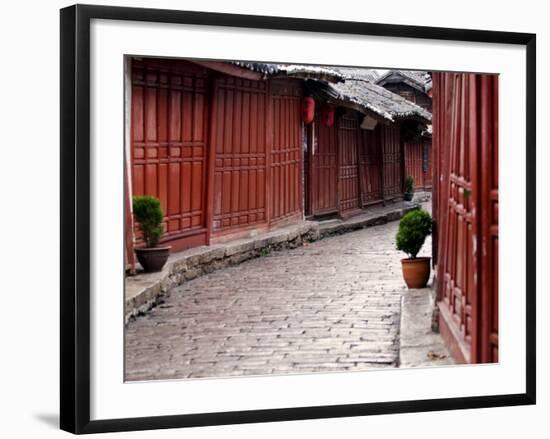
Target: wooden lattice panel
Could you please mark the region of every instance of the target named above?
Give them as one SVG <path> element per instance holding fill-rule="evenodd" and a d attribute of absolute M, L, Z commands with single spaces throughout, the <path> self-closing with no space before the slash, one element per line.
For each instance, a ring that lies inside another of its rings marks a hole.
<path fill-rule="evenodd" d="M 498 77 L 493 75 L 438 73 L 434 75 L 434 174 L 437 178 L 434 182 L 434 217 L 436 221 L 436 255 L 442 331 L 457 358 L 462 361 L 478 363 L 498 361 L 498 101 Z"/>
<path fill-rule="evenodd" d="M 403 193 L 403 174 L 404 170 L 403 157 L 401 146 L 400 130 L 398 126 L 381 125 L 380 128 L 380 141 L 382 146 L 383 178 L 383 192 L 384 198 L 393 198 Z"/>
<path fill-rule="evenodd" d="M 302 171 L 302 144 L 301 101 L 302 91 L 299 83 L 288 81 L 275 81 L 271 83 L 273 141 L 271 153 L 271 179 L 272 220 L 276 221 L 299 213 L 302 209 L 302 184 L 301 179 Z"/>
<path fill-rule="evenodd" d="M 207 105 L 207 74 L 205 70 L 183 61 L 159 60 L 132 60 L 131 118 L 132 192 L 135 196 L 145 194 L 158 197 L 165 213 L 165 241 L 174 241 L 195 234 L 204 235 L 206 226 L 205 199 L 208 112 Z"/>
<path fill-rule="evenodd" d="M 267 91 L 267 82 L 224 77 L 217 80 L 215 85 L 212 136 L 212 146 L 215 150 L 214 183 L 213 228 L 215 232 L 245 227 L 266 222 L 266 184 L 267 164 L 266 149 Z"/>
<path fill-rule="evenodd" d="M 372 130 L 360 129 L 360 172 L 361 186 L 362 204 L 366 205 L 383 199 L 382 188 L 382 152 L 378 137 L 377 130 Z"/>
<path fill-rule="evenodd" d="M 335 125 L 328 127 L 322 123 L 318 113 L 315 120 L 314 132 L 315 130 L 312 160 L 312 193 L 311 202 L 313 214 L 324 214 L 338 211 L 338 141 L 337 137 L 338 131 Z"/>
<path fill-rule="evenodd" d="M 358 209 L 360 206 L 358 150 L 358 119 L 356 113 L 347 113 L 338 120 L 339 133 L 339 208 L 340 212 L 345 212 L 351 210 Z"/>

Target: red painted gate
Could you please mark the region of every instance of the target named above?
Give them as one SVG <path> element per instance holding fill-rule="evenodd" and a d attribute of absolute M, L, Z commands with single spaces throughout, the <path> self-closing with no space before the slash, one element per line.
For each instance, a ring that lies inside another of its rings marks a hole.
<path fill-rule="evenodd" d="M 293 217 L 302 213 L 302 183 L 301 179 L 302 171 L 302 139 L 301 104 L 302 88 L 299 82 L 287 80 L 275 80 L 270 83 L 272 102 L 272 120 L 273 142 L 271 153 L 271 177 L 272 221 L 279 221 Z"/>
<path fill-rule="evenodd" d="M 314 215 L 320 215 L 334 213 L 338 211 L 338 143 L 336 123 L 330 127 L 325 126 L 321 121 L 320 115 L 318 113 L 314 123 L 314 130 L 315 134 L 313 139 L 311 171 L 311 213 Z"/>
<path fill-rule="evenodd" d="M 132 191 L 134 195 L 149 194 L 159 198 L 166 215 L 165 234 L 164 241 L 169 241 L 175 250 L 206 243 L 207 239 L 206 212 L 206 170 L 208 114 L 207 109 L 207 71 L 186 62 L 163 60 L 132 60 L 131 146 L 132 174 Z"/>
<path fill-rule="evenodd" d="M 213 205 L 213 233 L 219 236 L 267 223 L 266 187 L 267 157 L 266 127 L 268 98 L 266 81 L 254 81 L 224 76 L 215 80 L 213 105 L 211 146 L 215 151 Z"/>
<path fill-rule="evenodd" d="M 414 142 L 406 142 L 404 147 L 405 157 L 405 176 L 412 176 L 414 181 L 414 189 L 424 188 L 423 156 L 424 145 L 422 141 L 418 141 Z"/>
<path fill-rule="evenodd" d="M 436 176 L 434 190 L 434 217 L 436 224 L 437 285 L 440 315 L 440 329 L 455 358 L 462 363 L 498 362 L 498 120 L 498 77 L 494 75 L 435 73 L 433 77 L 434 115 L 434 172 Z"/>
<path fill-rule="evenodd" d="M 379 132 L 382 149 L 382 155 L 383 191 L 384 199 L 389 199 L 397 197 L 403 193 L 403 174 L 404 170 L 403 157 L 401 146 L 400 130 L 399 126 L 391 125 L 382 125 Z"/>
<path fill-rule="evenodd" d="M 364 206 L 383 200 L 382 187 L 382 176 L 381 172 L 382 162 L 382 153 L 378 137 L 378 130 L 372 130 L 360 129 L 360 173 L 361 185 L 362 205 Z"/>
<path fill-rule="evenodd" d="M 359 125 L 357 113 L 348 112 L 341 117 L 338 122 L 339 139 L 339 210 L 344 215 L 360 208 L 359 174 L 358 151 L 358 133 Z"/>
<path fill-rule="evenodd" d="M 421 140 L 406 142 L 404 147 L 405 157 L 405 175 L 414 177 L 414 189 L 428 189 L 432 187 L 431 150 L 431 142 L 426 139 L 421 139 Z"/>

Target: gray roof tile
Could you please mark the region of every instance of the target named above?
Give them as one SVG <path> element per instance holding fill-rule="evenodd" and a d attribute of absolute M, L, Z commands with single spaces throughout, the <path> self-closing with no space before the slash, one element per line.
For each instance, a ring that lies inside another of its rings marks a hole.
<path fill-rule="evenodd" d="M 331 68 L 320 66 L 297 64 L 285 64 L 265 63 L 253 62 L 235 61 L 233 64 L 240 67 L 264 74 L 266 76 L 279 76 L 294 77 L 306 79 L 315 79 L 330 82 L 339 82 L 344 80 L 345 76 L 336 70 Z"/>

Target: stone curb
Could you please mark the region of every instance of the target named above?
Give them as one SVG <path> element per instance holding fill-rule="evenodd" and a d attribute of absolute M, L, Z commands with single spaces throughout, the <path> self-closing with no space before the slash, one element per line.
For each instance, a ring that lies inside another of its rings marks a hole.
<path fill-rule="evenodd" d="M 356 218 L 351 218 L 347 220 L 334 223 L 320 223 L 319 228 L 320 239 L 335 235 L 342 234 L 369 227 L 385 224 L 389 222 L 398 220 L 408 212 L 419 207 L 419 203 L 412 202 L 405 206 L 382 213 L 370 215 L 362 215 Z"/>
<path fill-rule="evenodd" d="M 432 286 L 424 289 L 406 289 L 403 293 L 401 299 L 401 305 L 399 339 L 399 356 L 398 367 L 410 368 L 415 367 L 429 367 L 455 364 L 440 335 L 432 330 L 432 314 L 434 307 L 434 300 Z"/>

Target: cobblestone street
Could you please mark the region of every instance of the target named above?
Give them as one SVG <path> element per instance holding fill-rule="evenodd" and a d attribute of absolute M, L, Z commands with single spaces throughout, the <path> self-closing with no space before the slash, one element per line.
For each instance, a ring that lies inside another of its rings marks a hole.
<path fill-rule="evenodd" d="M 322 371 L 362 370 L 379 367 L 396 367 L 399 356 L 399 332 L 401 296 L 405 289 L 401 274 L 400 259 L 405 256 L 394 248 L 398 221 L 322 240 L 300 248 L 273 253 L 195 279 L 173 289 L 162 305 L 128 323 L 126 330 L 126 380 L 137 380 L 187 378 L 282 373 L 304 373 Z M 430 255 L 431 242 L 428 238 L 420 254 Z"/>

